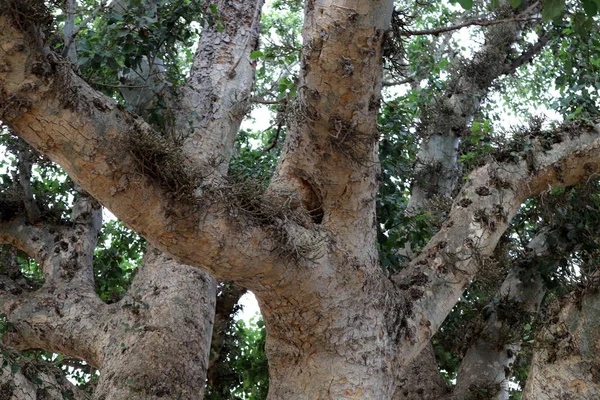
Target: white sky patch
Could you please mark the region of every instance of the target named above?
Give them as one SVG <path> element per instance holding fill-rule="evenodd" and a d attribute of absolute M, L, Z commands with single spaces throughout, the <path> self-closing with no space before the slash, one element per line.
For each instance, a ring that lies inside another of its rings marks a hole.
<path fill-rule="evenodd" d="M 256 298 L 252 292 L 248 291 L 240 298 L 238 304 L 243 305 L 243 309 L 236 314 L 234 320 L 243 320 L 247 323 L 251 319 L 257 316 L 257 314 L 260 315 L 260 309 Z"/>

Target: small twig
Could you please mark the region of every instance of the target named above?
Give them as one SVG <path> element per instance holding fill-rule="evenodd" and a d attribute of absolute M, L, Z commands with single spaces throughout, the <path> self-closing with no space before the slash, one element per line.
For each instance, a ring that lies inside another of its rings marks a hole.
<path fill-rule="evenodd" d="M 406 78 L 406 79 L 398 81 L 384 81 L 382 82 L 382 86 L 386 87 L 393 86 L 401 85 L 409 83 L 414 82 L 414 79 L 412 78 Z"/>
<path fill-rule="evenodd" d="M 451 26 L 432 29 L 420 30 L 412 31 L 408 30 L 401 32 L 401 36 L 435 35 L 464 28 L 464 27 L 475 26 L 491 26 L 505 23 L 516 22 L 538 21 L 542 19 L 539 17 L 525 17 L 517 16 L 517 17 L 491 21 L 487 20 L 475 20 L 467 21 L 463 23 Z"/>
<path fill-rule="evenodd" d="M 253 97 L 250 101 L 253 103 L 259 104 L 270 105 L 275 105 L 280 104 L 284 101 L 282 100 L 272 101 L 260 99 L 260 98 Z"/>

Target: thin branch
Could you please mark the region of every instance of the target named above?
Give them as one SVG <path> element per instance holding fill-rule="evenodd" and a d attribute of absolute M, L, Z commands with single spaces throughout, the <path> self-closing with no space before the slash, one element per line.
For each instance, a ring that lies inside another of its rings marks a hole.
<path fill-rule="evenodd" d="M 382 86 L 386 87 L 395 86 L 401 85 L 414 82 L 414 78 L 406 78 L 406 79 L 398 81 L 384 81 L 382 82 Z"/>
<path fill-rule="evenodd" d="M 76 26 L 73 32 L 73 38 L 101 11 L 106 7 L 106 0 L 102 0 L 99 6 L 86 17 L 80 24 Z"/>
<path fill-rule="evenodd" d="M 99 6 L 94 10 L 78 25 L 73 27 L 72 33 L 65 35 L 65 54 L 68 52 L 74 40 L 77 35 L 92 19 L 96 17 L 99 12 L 103 10 L 106 6 L 106 0 L 101 0 Z M 69 18 L 74 18 L 74 15 L 70 15 Z"/>
<path fill-rule="evenodd" d="M 273 101 L 265 100 L 260 98 L 254 97 L 249 100 L 253 103 L 259 104 L 270 105 L 277 105 L 282 103 L 283 101 L 284 100 Z"/>
<path fill-rule="evenodd" d="M 451 26 L 432 29 L 420 30 L 413 31 L 409 30 L 404 31 L 400 34 L 403 36 L 434 35 L 438 35 L 442 33 L 448 32 L 461 29 L 465 27 L 474 26 L 491 26 L 505 23 L 518 22 L 536 21 L 540 21 L 542 19 L 539 17 L 527 17 L 517 16 L 517 17 L 491 21 L 489 20 L 473 20 L 467 21 L 463 23 Z"/>
<path fill-rule="evenodd" d="M 551 36 L 548 32 L 546 34 L 540 37 L 536 43 L 518 57 L 512 61 L 510 65 L 507 68 L 506 74 L 510 74 L 514 72 L 521 66 L 531 61 L 542 49 L 546 45 L 549 40 Z"/>
<path fill-rule="evenodd" d="M 29 222 L 35 224 L 39 220 L 41 213 L 34 198 L 31 186 L 31 176 L 32 172 L 31 151 L 27 149 L 23 149 L 18 152 L 18 176 L 21 192 L 23 195 L 23 204 L 24 204 Z"/>

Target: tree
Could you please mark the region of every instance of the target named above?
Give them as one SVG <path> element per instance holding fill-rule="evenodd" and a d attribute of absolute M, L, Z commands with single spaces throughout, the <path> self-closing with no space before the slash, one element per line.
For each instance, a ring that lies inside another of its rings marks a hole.
<path fill-rule="evenodd" d="M 399 4 L 395 12 L 393 2 L 307 1 L 305 7 L 297 82 L 282 73 L 279 98 L 258 100 L 279 106 L 274 148 L 283 131 L 286 137 L 267 185 L 235 172 L 235 138 L 250 101 L 256 60 L 280 53 L 257 50 L 261 1 L 149 1 L 141 13 L 135 0 L 115 2 L 96 28 L 107 33 L 76 40 L 88 20 L 73 20 L 75 1 L 66 1 L 62 40 L 56 38 L 52 7 L 39 0 L 0 0 L 0 118 L 11 131 L 39 153 L 60 165 L 75 183 L 77 194 L 71 215 L 48 218 L 38 207 L 30 185 L 31 151 L 24 146 L 13 186 L 19 192 L 3 207 L 1 238 L 39 261 L 46 281 L 25 295 L 3 289 L 3 309 L 12 328 L 3 340 L 17 350 L 39 348 L 81 359 L 102 370 L 94 398 L 197 398 L 203 391 L 217 284 L 214 278 L 252 290 L 259 300 L 267 332 L 266 351 L 269 362 L 269 399 L 320 398 L 508 398 L 507 380 L 517 354 L 531 339 L 534 319 L 546 290 L 558 297 L 560 266 L 577 264 L 589 284 L 568 302 L 556 303 L 551 335 L 541 328 L 538 343 L 551 344 L 557 372 L 569 368 L 574 379 L 553 372 L 553 385 L 546 385 L 544 346 L 535 348 L 526 394 L 554 398 L 566 393 L 584 398 L 596 397 L 595 357 L 588 347 L 597 330 L 584 319 L 594 313 L 594 217 L 581 210 L 595 211 L 593 180 L 600 168 L 594 96 L 588 91 L 595 78 L 565 66 L 564 51 L 548 55 L 537 73 L 556 60 L 562 89 L 573 97 L 560 105 L 570 121 L 546 129 L 539 122 L 501 142 L 492 134 L 493 112 L 482 105 L 495 83 L 508 94 L 518 83 L 501 81 L 521 72 L 549 44 L 576 48 L 582 53 L 598 45 L 566 37 L 574 30 L 589 34 L 599 5 L 593 0 L 567 6 L 561 1 L 478 4 L 458 2 L 471 10 L 460 24 L 458 10 L 435 4 Z M 91 262 L 98 229 L 98 201 L 151 244 L 127 297 L 108 305 L 95 295 Z M 194 17 L 203 20 L 198 49 L 185 79 L 173 54 L 191 36 L 186 28 Z M 451 31 L 471 25 L 483 27 L 484 43 L 469 60 L 457 54 Z M 381 104 L 381 84 L 406 84 L 410 93 L 386 104 Z M 466 314 L 471 316 L 468 346 L 447 356 Z M 563 222 L 549 218 L 546 203 L 562 197 Z M 445 372 L 459 374 L 452 394 L 440 376 L 433 353 Z M 92 51 L 105 40 L 115 40 L 118 52 Z M 414 178 L 408 199 L 408 174 L 396 172 L 414 163 Z M 539 33 L 536 43 L 522 39 L 531 30 Z M 430 28 L 428 17 L 452 24 Z M 184 351 L 189 337 L 195 337 L 193 352 Z M 17 271 L 4 288 L 19 284 Z M 187 314 L 198 318 L 184 329 Z M 413 28 L 408 22 L 422 11 Z M 534 94 L 536 81 L 525 86 Z"/>

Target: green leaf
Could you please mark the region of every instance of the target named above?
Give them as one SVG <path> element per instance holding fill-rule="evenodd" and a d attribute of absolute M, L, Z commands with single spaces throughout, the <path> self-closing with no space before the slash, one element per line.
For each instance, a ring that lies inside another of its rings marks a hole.
<path fill-rule="evenodd" d="M 510 5 L 514 8 L 516 8 L 520 6 L 522 0 L 509 0 Z"/>
<path fill-rule="evenodd" d="M 19 364 L 15 363 L 14 363 L 12 364 L 11 365 L 11 370 L 12 374 L 14 374 L 18 372 L 20 368 Z"/>
<path fill-rule="evenodd" d="M 542 11 L 542 16 L 544 21 L 548 21 L 553 19 L 559 16 L 563 12 L 565 5 L 565 0 L 545 0 Z"/>
<path fill-rule="evenodd" d="M 583 38 L 587 38 L 589 34 L 593 28 L 593 24 L 591 19 L 584 14 L 580 12 L 574 15 L 573 20 L 573 24 L 574 30 L 577 34 Z"/>
<path fill-rule="evenodd" d="M 593 17 L 597 14 L 598 10 L 598 5 L 595 0 L 583 0 L 582 3 L 583 8 L 588 17 Z"/>
<path fill-rule="evenodd" d="M 457 1 L 465 10 L 469 10 L 472 9 L 473 4 L 473 0 L 457 0 Z"/>
<path fill-rule="evenodd" d="M 499 6 L 499 0 L 492 0 L 491 3 L 491 10 L 494 10 L 498 8 Z"/>
<path fill-rule="evenodd" d="M 253 59 L 257 59 L 263 56 L 264 56 L 264 54 L 263 52 L 259 50 L 255 50 L 250 53 L 250 58 Z"/>

